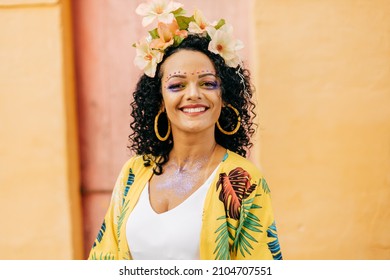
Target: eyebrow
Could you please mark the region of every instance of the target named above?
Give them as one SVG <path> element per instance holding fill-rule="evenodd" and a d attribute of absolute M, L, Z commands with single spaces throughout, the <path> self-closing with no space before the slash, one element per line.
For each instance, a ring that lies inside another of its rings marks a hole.
<path fill-rule="evenodd" d="M 175 74 L 173 75 L 167 76 L 169 77 L 165 80 L 167 81 L 171 79 L 172 78 L 186 78 L 186 75 Z"/>
<path fill-rule="evenodd" d="M 212 76 L 216 78 L 218 77 L 214 74 L 212 73 L 206 73 L 204 74 L 198 75 L 199 78 L 203 78 L 203 77 L 211 75 Z"/>
<path fill-rule="evenodd" d="M 168 81 L 172 78 L 186 78 L 187 76 L 188 75 L 174 74 L 175 75 L 171 75 L 165 80 Z M 214 74 L 209 72 L 207 73 L 206 73 L 198 75 L 199 78 L 202 78 L 206 76 L 212 76 L 216 78 L 218 77 Z"/>

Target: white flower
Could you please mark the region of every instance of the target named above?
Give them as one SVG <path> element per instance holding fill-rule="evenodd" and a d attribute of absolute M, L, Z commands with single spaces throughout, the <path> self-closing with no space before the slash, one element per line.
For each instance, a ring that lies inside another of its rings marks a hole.
<path fill-rule="evenodd" d="M 194 16 L 195 22 L 191 21 L 189 24 L 188 31 L 192 33 L 201 34 L 205 32 L 207 27 L 210 26 L 210 25 L 203 15 L 201 11 L 197 9 L 194 12 Z"/>
<path fill-rule="evenodd" d="M 157 50 L 152 50 L 147 42 L 143 42 L 135 45 L 136 49 L 136 56 L 134 59 L 134 64 L 144 71 L 145 74 L 150 77 L 154 77 L 156 72 L 157 64 L 162 61 L 163 55 L 163 53 Z"/>
<path fill-rule="evenodd" d="M 234 40 L 233 35 L 233 29 L 231 25 L 225 24 L 217 30 L 214 28 L 208 28 L 207 31 L 211 38 L 208 48 L 211 52 L 218 54 L 224 58 L 226 64 L 230 67 L 237 67 L 240 62 L 240 59 L 236 52 L 237 51 L 243 48 L 242 42 L 238 40 Z"/>
<path fill-rule="evenodd" d="M 144 17 L 142 21 L 142 24 L 144 27 L 152 23 L 156 18 L 159 22 L 163 22 L 167 24 L 171 23 L 174 18 L 174 16 L 172 12 L 178 9 L 183 6 L 183 4 L 169 0 L 154 0 L 149 3 L 141 3 L 136 9 L 136 13 Z"/>

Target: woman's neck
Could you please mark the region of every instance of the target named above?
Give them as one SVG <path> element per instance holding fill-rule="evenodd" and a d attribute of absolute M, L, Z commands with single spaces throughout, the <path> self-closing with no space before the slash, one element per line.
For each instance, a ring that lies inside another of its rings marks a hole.
<path fill-rule="evenodd" d="M 218 146 L 214 138 L 214 134 L 212 137 L 204 135 L 203 137 L 196 137 L 195 138 L 193 134 L 192 137 L 174 137 L 174 145 L 170 153 L 169 157 L 169 161 L 173 164 L 179 169 L 185 169 L 192 166 L 197 165 L 202 165 L 205 163 L 207 164 L 213 157 L 215 153 Z"/>
<path fill-rule="evenodd" d="M 173 148 L 170 154 L 169 161 L 173 164 L 179 169 L 186 169 L 189 167 L 196 165 L 198 166 L 207 164 L 213 157 L 217 146 L 217 144 L 214 139 L 214 141 L 208 141 L 207 143 L 191 144 L 190 145 L 183 143 L 177 144 L 175 143 Z"/>

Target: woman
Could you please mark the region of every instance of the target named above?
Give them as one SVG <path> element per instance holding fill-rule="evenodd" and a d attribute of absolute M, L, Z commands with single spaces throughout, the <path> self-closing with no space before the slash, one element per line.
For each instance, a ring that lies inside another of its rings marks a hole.
<path fill-rule="evenodd" d="M 251 101 L 252 93 L 249 74 L 241 65 L 236 52 L 241 46 L 241 42 L 233 40 L 230 27 L 222 20 L 215 25 L 209 24 L 198 10 L 193 17 L 185 17 L 180 4 L 171 1 L 164 6 L 141 4 L 136 11 L 147 18 L 146 25 L 151 22 L 150 14 L 157 15 L 158 27 L 151 31 L 152 39 L 135 45 L 137 52 L 135 63 L 143 69 L 145 73 L 138 82 L 132 105 L 133 133 L 130 137 L 131 147 L 137 154 L 125 164 L 117 180 L 109 209 L 90 254 L 89 259 L 282 259 L 271 207 L 269 189 L 266 182 L 257 168 L 244 157 L 251 146 L 250 139 L 254 131 L 252 122 L 254 105 Z M 159 13 L 149 13 L 154 9 L 159 9 Z"/>

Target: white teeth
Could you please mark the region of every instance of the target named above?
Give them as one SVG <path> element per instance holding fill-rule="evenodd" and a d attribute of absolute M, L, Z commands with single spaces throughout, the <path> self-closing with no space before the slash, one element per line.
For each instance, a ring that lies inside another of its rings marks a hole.
<path fill-rule="evenodd" d="M 183 108 L 183 112 L 188 113 L 196 113 L 205 111 L 207 109 L 204 107 L 198 107 L 194 108 Z"/>

